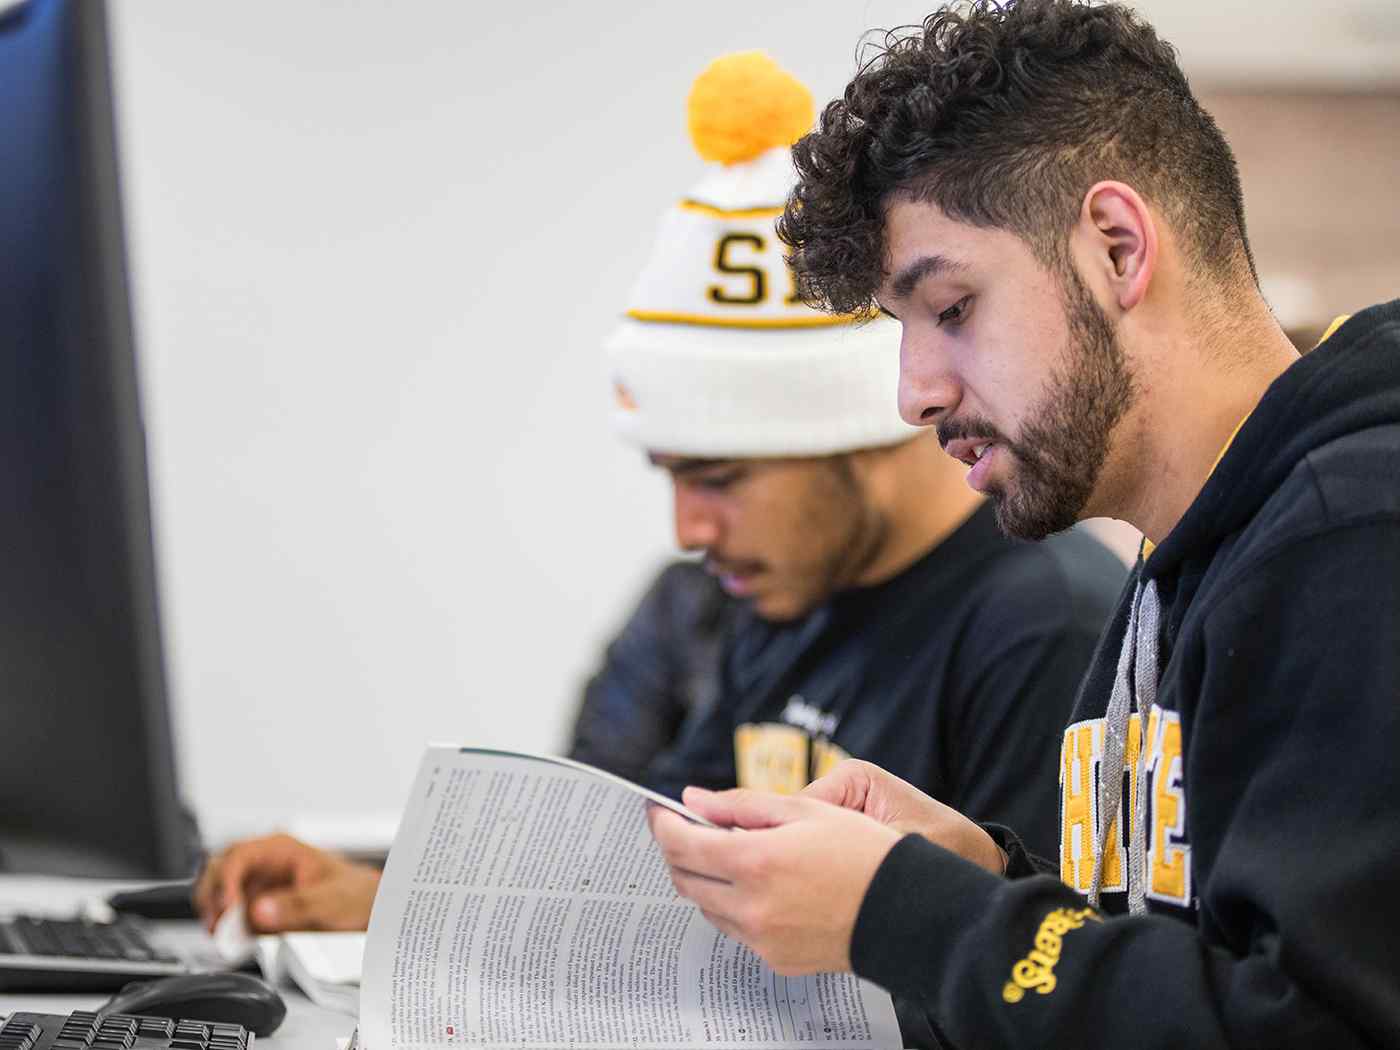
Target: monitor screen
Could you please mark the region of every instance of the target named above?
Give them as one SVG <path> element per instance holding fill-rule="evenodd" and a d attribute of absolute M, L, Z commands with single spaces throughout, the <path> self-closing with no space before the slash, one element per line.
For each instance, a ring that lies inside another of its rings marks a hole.
<path fill-rule="evenodd" d="M 31 0 L 0 5 L 0 321 L 0 761 L 0 870 L 129 878 L 188 875 L 194 861 L 191 831 L 178 802 L 156 599 L 144 435 L 139 405 L 120 205 L 104 4 L 96 0 Z"/>

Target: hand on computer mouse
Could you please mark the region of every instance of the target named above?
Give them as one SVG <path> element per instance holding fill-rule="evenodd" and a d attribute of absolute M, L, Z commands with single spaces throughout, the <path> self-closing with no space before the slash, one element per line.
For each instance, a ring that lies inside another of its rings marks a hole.
<path fill-rule="evenodd" d="M 248 924 L 253 933 L 271 933 L 298 930 L 365 930 L 381 874 L 377 869 L 312 846 L 284 834 L 240 841 L 211 858 L 194 887 L 194 903 L 202 921 L 212 931 L 225 910 L 241 902 L 246 904 Z"/>

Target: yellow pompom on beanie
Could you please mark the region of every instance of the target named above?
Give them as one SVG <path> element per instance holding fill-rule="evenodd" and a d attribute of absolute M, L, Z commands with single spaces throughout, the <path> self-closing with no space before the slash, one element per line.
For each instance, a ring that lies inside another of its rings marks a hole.
<path fill-rule="evenodd" d="M 710 165 L 705 176 L 664 215 L 652 254 L 633 288 L 625 316 L 606 344 L 614 386 L 614 423 L 624 436 L 652 452 L 705 457 L 820 456 L 895 443 L 919 432 L 901 421 L 897 409 L 899 329 L 891 322 L 829 315 L 800 302 L 774 225 L 795 179 L 789 147 L 811 128 L 815 113 L 811 91 L 762 51 L 746 51 L 717 58 L 695 80 L 686 102 L 687 123 L 695 149 Z"/>
<path fill-rule="evenodd" d="M 731 164 L 754 160 L 770 148 L 791 146 L 812 127 L 815 114 L 811 91 L 763 51 L 747 51 L 727 55 L 713 61 L 695 81 L 687 99 L 687 120 L 691 139 L 698 153 L 707 161 Z"/>

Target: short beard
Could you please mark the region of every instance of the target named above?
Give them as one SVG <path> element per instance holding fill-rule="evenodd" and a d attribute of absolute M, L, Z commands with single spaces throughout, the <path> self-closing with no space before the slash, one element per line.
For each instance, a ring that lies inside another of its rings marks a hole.
<path fill-rule="evenodd" d="M 1102 473 L 1112 432 L 1136 400 L 1137 393 L 1132 374 L 1113 327 L 1071 264 L 1066 263 L 1060 279 L 1068 328 L 1068 359 L 1063 368 L 1052 372 L 1044 398 L 1029 411 L 1018 441 L 1011 441 L 980 420 L 966 420 L 939 430 L 942 442 L 961 436 L 993 438 L 1011 454 L 1016 466 L 1009 481 L 988 486 L 999 528 L 1008 536 L 1036 541 L 1069 528 L 1080 520 Z"/>

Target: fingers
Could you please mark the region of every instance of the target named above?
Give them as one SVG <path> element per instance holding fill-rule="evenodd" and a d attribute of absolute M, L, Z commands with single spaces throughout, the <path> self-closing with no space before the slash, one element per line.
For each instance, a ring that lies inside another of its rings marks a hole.
<path fill-rule="evenodd" d="M 751 874 L 752 860 L 761 854 L 747 838 L 724 829 L 769 829 L 819 815 L 830 807 L 820 801 L 745 789 L 717 792 L 691 787 L 685 790 L 683 800 L 688 807 L 720 826 L 716 829 L 699 826 L 662 807 L 649 806 L 647 819 L 668 866 L 723 882 L 737 882 Z"/>
<path fill-rule="evenodd" d="M 828 774 L 810 783 L 799 794 L 804 797 L 812 798 L 848 809 L 863 811 L 871 788 L 871 764 L 855 760 L 848 760 L 840 763 Z"/>
<path fill-rule="evenodd" d="M 649 817 L 654 835 L 670 868 L 671 881 L 678 894 L 696 904 L 712 925 L 731 936 L 738 936 L 739 927 L 734 915 L 743 902 L 732 883 L 687 866 L 680 858 L 703 855 L 706 847 L 703 840 L 697 849 L 689 842 L 690 832 L 704 832 L 702 840 L 717 835 L 732 841 L 735 837 L 731 833 L 700 827 L 665 809 L 649 806 Z M 719 863 L 708 858 L 697 863 L 708 864 Z"/>
<path fill-rule="evenodd" d="M 731 881 L 726 874 L 732 862 L 725 852 L 724 844 L 735 837 L 730 831 L 700 826 L 663 807 L 649 805 L 647 814 L 653 835 L 667 864 L 692 874 L 720 881 Z"/>
<path fill-rule="evenodd" d="M 329 863 L 329 855 L 287 835 L 275 835 L 235 843 L 210 860 L 197 882 L 193 896 L 197 911 L 207 929 L 212 931 L 220 916 L 230 907 L 242 901 L 256 890 L 287 885 L 310 878 L 315 867 Z"/>
<path fill-rule="evenodd" d="M 365 865 L 347 863 L 330 877 L 307 884 L 254 892 L 250 896 L 248 914 L 249 928 L 258 933 L 272 933 L 298 930 L 345 931 L 367 929 L 381 873 Z"/>
<path fill-rule="evenodd" d="M 701 909 L 702 913 L 707 920 L 722 933 L 735 940 L 742 940 L 742 932 L 738 925 L 722 915 Z"/>
<path fill-rule="evenodd" d="M 800 818 L 804 812 L 803 801 L 793 796 L 787 796 L 741 788 L 718 792 L 713 792 L 697 787 L 687 787 L 683 793 L 684 805 L 722 827 L 761 828 L 777 826 Z"/>
<path fill-rule="evenodd" d="M 215 889 L 220 861 L 218 855 L 208 858 L 196 881 L 192 890 L 192 901 L 197 915 L 207 930 L 211 930 L 218 917 L 215 902 Z"/>
<path fill-rule="evenodd" d="M 901 834 L 861 814 L 809 798 L 765 796 L 755 792 L 736 791 L 719 794 L 687 793 L 685 803 L 711 817 L 728 818 L 754 829 L 741 832 L 696 826 L 669 810 L 654 809 L 647 815 L 678 894 L 696 904 L 715 928 L 752 948 L 779 973 L 795 974 L 849 968 L 849 946 L 859 907 L 879 865 Z"/>
<path fill-rule="evenodd" d="M 224 851 L 208 861 L 197 882 L 192 896 L 197 913 L 206 929 L 212 933 L 219 919 L 227 909 L 241 899 L 241 889 L 250 858 L 244 844 L 239 844 Z"/>
<path fill-rule="evenodd" d="M 261 934 L 323 929 L 317 898 L 323 892 L 313 888 L 309 890 L 286 890 L 265 892 L 253 898 L 248 904 L 248 925 L 253 932 Z"/>
<path fill-rule="evenodd" d="M 681 896 L 693 902 L 705 913 L 723 917 L 728 923 L 735 918 L 737 909 L 741 906 L 742 898 L 733 885 L 678 868 L 673 868 L 671 873 L 673 885 Z"/>
<path fill-rule="evenodd" d="M 254 857 L 246 851 L 236 851 L 227 856 L 220 870 L 216 885 L 216 906 L 220 915 L 231 907 L 235 907 L 243 898 L 242 890 L 243 882 L 253 863 Z"/>

